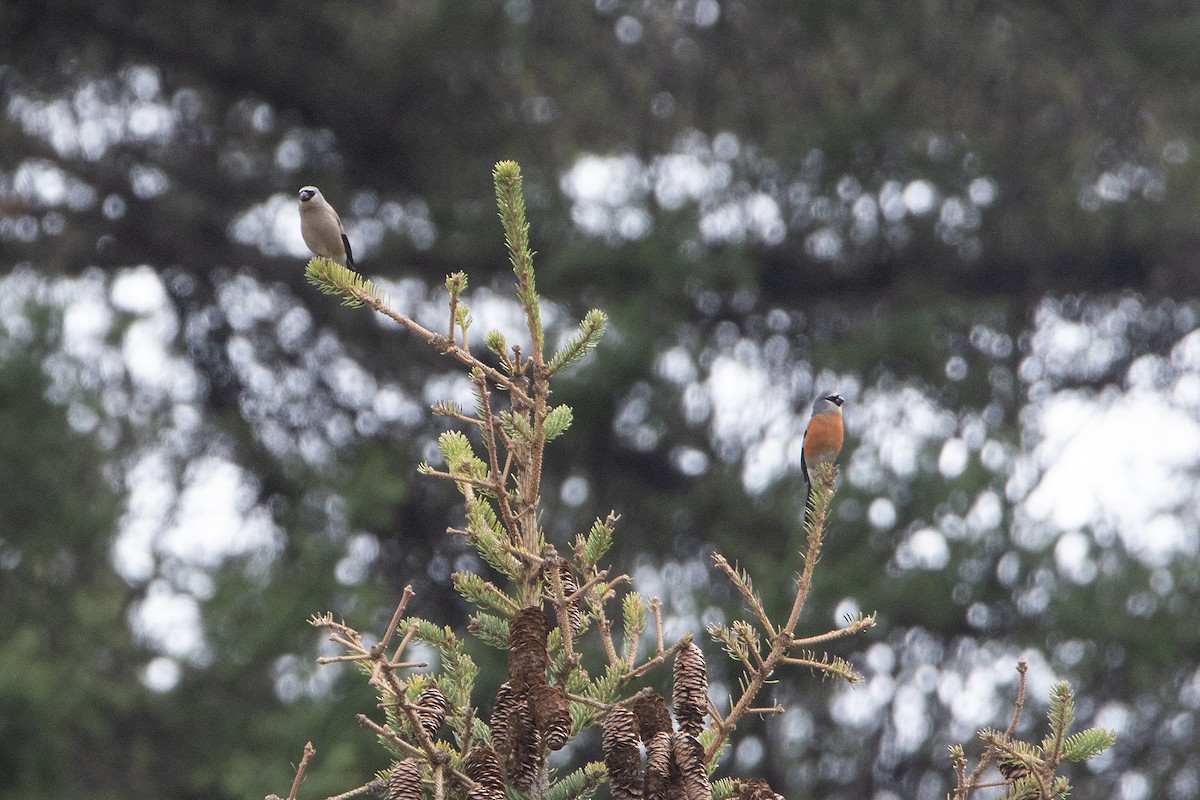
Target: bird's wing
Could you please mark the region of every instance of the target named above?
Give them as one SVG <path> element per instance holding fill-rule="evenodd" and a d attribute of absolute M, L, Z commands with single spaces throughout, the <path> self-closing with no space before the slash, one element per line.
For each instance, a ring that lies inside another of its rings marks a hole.
<path fill-rule="evenodd" d="M 811 485 L 811 480 L 807 466 L 804 451 L 804 446 L 807 436 L 807 426 L 804 435 L 802 438 L 801 459 L 801 470 L 806 484 Z"/>

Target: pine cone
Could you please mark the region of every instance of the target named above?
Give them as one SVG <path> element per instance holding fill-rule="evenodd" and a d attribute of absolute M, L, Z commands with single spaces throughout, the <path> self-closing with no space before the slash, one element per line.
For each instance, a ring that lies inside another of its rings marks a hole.
<path fill-rule="evenodd" d="M 703 760 L 703 748 L 695 736 L 682 732 L 675 733 L 672 740 L 674 760 L 680 774 L 685 800 L 711 800 L 712 792 L 707 770 Z"/>
<path fill-rule="evenodd" d="M 519 699 L 509 683 L 505 682 L 499 687 L 495 696 L 493 710 L 490 717 L 490 725 L 493 745 L 501 760 L 507 760 L 511 752 L 511 743 L 509 735 L 509 717 L 513 709 L 518 703 Z"/>
<path fill-rule="evenodd" d="M 527 792 L 531 787 L 543 760 L 543 751 L 539 734 L 528 706 L 526 694 L 521 694 L 512 707 L 508 716 L 508 734 L 510 751 L 506 760 L 506 773 L 514 787 Z"/>
<path fill-rule="evenodd" d="M 1015 760 L 1010 760 L 999 763 L 998 768 L 1006 782 L 1014 782 L 1031 774 L 1031 771 L 1025 763 Z"/>
<path fill-rule="evenodd" d="M 482 788 L 494 792 L 499 792 L 502 798 L 505 786 L 497 754 L 492 748 L 482 744 L 471 749 L 463 759 L 461 765 L 462 771 Z"/>
<path fill-rule="evenodd" d="M 665 732 L 670 733 L 673 729 L 671 718 L 664 698 L 657 692 L 649 688 L 644 688 L 634 697 L 633 710 L 637 720 L 640 738 L 643 742 L 648 744 L 657 734 Z"/>
<path fill-rule="evenodd" d="M 409 758 L 392 764 L 386 787 L 388 800 L 422 800 L 422 787 L 420 770 L 417 764 Z"/>
<path fill-rule="evenodd" d="M 703 729 L 705 716 L 707 712 L 707 672 L 705 660 L 699 648 L 694 643 L 690 642 L 676 653 L 673 674 L 673 701 L 675 714 L 680 730 L 694 736 L 699 734 Z"/>
<path fill-rule="evenodd" d="M 431 741 L 436 741 L 438 732 L 443 722 L 447 705 L 446 700 L 441 691 L 434 686 L 430 686 L 421 691 L 418 696 L 416 714 L 424 731 Z"/>
<path fill-rule="evenodd" d="M 784 800 L 783 796 L 776 793 L 764 779 L 757 778 L 746 780 L 741 782 L 741 788 L 738 800 Z"/>
<path fill-rule="evenodd" d="M 639 800 L 643 795 L 640 754 L 636 730 L 636 720 L 632 712 L 622 706 L 613 706 L 602 716 L 602 746 L 611 795 L 616 800 Z"/>
<path fill-rule="evenodd" d="M 522 691 L 536 685 L 544 684 L 549 661 L 547 649 L 547 639 L 548 631 L 545 617 L 540 606 L 529 606 L 515 613 L 510 620 L 509 682 L 514 690 Z"/>
<path fill-rule="evenodd" d="M 553 596 L 551 570 L 557 568 L 564 597 L 568 597 L 579 589 L 578 584 L 567 561 L 560 557 L 547 560 L 543 568 L 543 575 L 547 588 L 547 594 Z M 579 599 L 577 598 L 573 601 L 568 603 L 566 611 L 571 629 L 572 638 L 579 635 L 583 628 L 583 619 Z"/>
<path fill-rule="evenodd" d="M 680 788 L 678 771 L 674 769 L 671 734 L 667 732 L 661 732 L 652 737 L 646 744 L 646 762 L 644 787 L 646 800 L 668 800 L 672 795 L 672 788 Z"/>
<path fill-rule="evenodd" d="M 504 791 L 476 785 L 477 786 L 468 791 L 463 800 L 507 800 Z"/>
<path fill-rule="evenodd" d="M 550 750 L 557 751 L 564 746 L 570 734 L 571 721 L 567 696 L 561 686 L 543 685 L 531 688 L 528 697 L 528 702 L 534 721 L 543 741 Z"/>

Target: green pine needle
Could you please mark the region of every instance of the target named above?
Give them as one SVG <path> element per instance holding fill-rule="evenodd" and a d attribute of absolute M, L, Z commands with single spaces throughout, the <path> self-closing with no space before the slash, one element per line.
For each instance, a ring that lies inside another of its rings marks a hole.
<path fill-rule="evenodd" d="M 624 646 L 627 656 L 635 638 L 647 629 L 647 607 L 639 592 L 631 591 L 622 598 L 622 608 L 624 635 Z"/>
<path fill-rule="evenodd" d="M 492 329 L 485 337 L 485 344 L 492 353 L 503 358 L 507 357 L 507 344 L 506 339 L 502 333 L 498 330 Z"/>
<path fill-rule="evenodd" d="M 1056 683 L 1052 688 L 1049 702 L 1048 719 L 1052 735 L 1060 738 L 1065 737 L 1066 733 L 1074 719 L 1075 707 L 1073 693 L 1070 684 L 1064 681 Z"/>
<path fill-rule="evenodd" d="M 404 629 L 414 624 L 417 626 L 414 638 L 427 643 L 439 649 L 452 646 L 457 640 L 453 629 L 448 626 L 440 626 L 419 617 L 412 617 L 405 620 L 400 624 L 399 628 Z"/>
<path fill-rule="evenodd" d="M 584 800 L 591 797 L 608 774 L 604 764 L 600 762 L 589 762 L 579 769 L 554 783 L 550 788 L 547 796 L 549 800 Z"/>
<path fill-rule="evenodd" d="M 521 571 L 521 563 L 505 548 L 506 536 L 492 506 L 486 499 L 476 496 L 471 502 L 467 517 L 468 541 L 485 561 L 496 570 L 510 578 L 516 580 Z"/>
<path fill-rule="evenodd" d="M 544 421 L 544 437 L 547 442 L 554 440 L 569 428 L 573 420 L 573 413 L 571 407 L 566 405 L 560 405 L 554 407 L 548 412 Z"/>
<path fill-rule="evenodd" d="M 607 315 L 596 308 L 586 314 L 579 326 L 579 331 L 560 348 L 549 361 L 548 372 L 552 375 L 576 364 L 589 352 L 597 346 L 605 331 L 608 320 Z"/>
<path fill-rule="evenodd" d="M 728 745 L 728 739 L 726 739 L 716 751 L 713 756 L 706 764 L 706 768 L 710 776 L 711 776 L 721 762 L 722 757 L 726 750 Z M 712 742 L 716 737 L 717 733 L 716 729 L 709 727 L 699 733 L 697 739 L 704 750 L 707 750 Z"/>
<path fill-rule="evenodd" d="M 460 431 L 447 431 L 440 435 L 438 441 L 438 446 L 446 463 L 448 471 L 453 475 L 481 479 L 485 478 L 487 474 L 487 465 L 475 455 L 472 447 L 465 434 Z M 460 489 L 466 488 L 460 485 Z"/>
<path fill-rule="evenodd" d="M 731 800 L 739 796 L 741 789 L 740 780 L 735 778 L 723 778 L 712 783 L 711 786 L 713 800 Z"/>
<path fill-rule="evenodd" d="M 439 401 L 431 405 L 431 410 L 433 414 L 438 416 L 457 417 L 463 414 L 462 406 L 458 403 L 453 401 Z"/>
<path fill-rule="evenodd" d="M 798 652 L 794 657 L 796 664 L 809 667 L 810 670 L 821 675 L 823 681 L 826 678 L 840 679 L 852 684 L 858 683 L 863 680 L 862 676 L 855 672 L 851 663 L 840 657 L 824 653 L 819 658 L 813 650 Z"/>
<path fill-rule="evenodd" d="M 595 566 L 611 546 L 613 538 L 613 528 L 598 518 L 586 536 L 577 536 L 575 549 L 582 566 L 587 567 Z"/>
<path fill-rule="evenodd" d="M 479 575 L 471 572 L 463 571 L 452 573 L 452 579 L 455 587 L 460 595 L 481 609 L 488 608 L 506 614 L 519 605 L 502 590 Z"/>
<path fill-rule="evenodd" d="M 325 258 L 317 256 L 309 260 L 305 272 L 308 281 L 324 294 L 342 298 L 342 305 L 349 307 L 359 307 L 363 305 L 360 293 L 382 302 L 382 297 L 374 284 L 352 269 Z"/>
<path fill-rule="evenodd" d="M 481 743 L 492 744 L 492 736 L 490 727 L 487 722 L 475 715 L 472 719 L 472 740 L 477 743 Z"/>
<path fill-rule="evenodd" d="M 606 704 L 615 702 L 624 683 L 624 664 L 608 664 L 603 674 L 592 680 L 585 694 L 593 699 Z"/>
<path fill-rule="evenodd" d="M 540 318 L 539 301 L 536 293 L 533 266 L 533 253 L 529 247 L 529 226 L 526 219 L 520 168 L 515 161 L 501 161 L 494 168 L 493 176 L 499 213 L 505 233 L 505 239 L 517 283 L 518 296 L 522 304 L 531 336 L 539 351 L 543 345 L 544 339 Z"/>
<path fill-rule="evenodd" d="M 479 639 L 490 646 L 499 650 L 509 650 L 509 625 L 505 620 L 490 614 L 481 612 L 470 617 L 469 628 Z"/>
<path fill-rule="evenodd" d="M 446 289 L 451 296 L 456 298 L 468 287 L 468 278 L 465 272 L 459 271 L 454 273 L 447 275 L 445 282 Z"/>
<path fill-rule="evenodd" d="M 1002 796 L 1003 800 L 1039 800 L 1040 794 L 1040 788 L 1036 777 L 1031 775 L 1016 780 L 1009 784 L 1005 792 Z"/>
<path fill-rule="evenodd" d="M 526 444 L 532 444 L 535 438 L 533 430 L 527 417 L 523 414 L 508 410 L 500 412 L 499 416 L 502 428 L 510 438 L 520 440 Z"/>
<path fill-rule="evenodd" d="M 569 705 L 569 712 L 571 720 L 571 736 L 573 737 L 577 735 L 582 731 L 593 724 L 599 713 L 597 709 L 589 705 L 581 703 L 571 702 Z"/>
<path fill-rule="evenodd" d="M 1091 728 L 1075 734 L 1066 738 L 1063 744 L 1062 750 L 1064 758 L 1073 761 L 1084 761 L 1095 757 L 1113 745 L 1115 741 L 1115 731 L 1101 728 Z"/>

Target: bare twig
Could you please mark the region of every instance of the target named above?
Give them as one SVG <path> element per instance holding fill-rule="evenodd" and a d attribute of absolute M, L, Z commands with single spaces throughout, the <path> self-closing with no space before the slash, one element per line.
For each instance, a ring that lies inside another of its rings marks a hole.
<path fill-rule="evenodd" d="M 316 752 L 311 740 L 305 745 L 301 759 L 296 769 L 294 780 L 286 800 L 295 800 L 299 787 L 302 782 L 309 762 Z"/>
<path fill-rule="evenodd" d="M 664 649 L 663 626 L 661 610 L 662 608 L 662 602 L 660 598 L 656 597 L 651 599 L 650 604 L 655 624 L 656 642 L 656 653 L 661 654 Z"/>
<path fill-rule="evenodd" d="M 358 653 L 356 654 L 334 656 L 319 656 L 316 660 L 319 665 L 325 665 L 333 663 L 346 662 L 365 660 L 369 660 L 373 656 L 369 653 Z"/>
<path fill-rule="evenodd" d="M 567 697 L 570 701 L 575 702 L 604 711 L 611 707 L 612 704 L 605 703 L 589 697 L 569 692 L 566 692 Z M 633 702 L 631 697 L 628 702 Z"/>
<path fill-rule="evenodd" d="M 985 747 L 975 768 L 969 775 L 965 775 L 966 757 L 959 751 L 953 753 L 952 758 L 957 779 L 957 784 L 953 796 L 954 800 L 967 800 L 971 791 L 976 788 L 983 788 L 994 784 L 980 782 L 983 774 L 998 758 L 1000 751 L 994 744 Z M 1011 739 L 1019 722 L 1025 700 L 1028 664 L 1026 658 L 1020 658 L 1016 668 L 1019 675 L 1017 692 L 1012 719 L 1002 736 L 1004 741 Z M 1045 796 L 1049 796 L 1049 788 L 1042 777 L 1038 775 L 1039 787 L 1045 790 Z"/>
<path fill-rule="evenodd" d="M 456 474 L 438 469 L 428 465 L 423 465 L 422 474 L 432 477 L 449 480 L 462 484 L 479 487 L 492 492 L 498 492 L 500 488 L 493 479 L 485 478 L 476 478 L 468 475 Z"/>
<path fill-rule="evenodd" d="M 432 776 L 434 788 L 433 795 L 435 800 L 443 800 L 444 796 L 444 774 L 445 764 L 439 763 L 434 765 L 432 772 Z"/>
<path fill-rule="evenodd" d="M 743 573 L 730 563 L 721 554 L 715 554 L 713 558 L 715 565 L 726 575 L 739 591 L 766 631 L 773 636 L 775 632 L 773 624 L 766 612 L 761 600 L 750 583 L 749 576 Z"/>
<path fill-rule="evenodd" d="M 611 633 L 611 623 L 608 619 L 602 607 L 598 604 L 596 607 L 597 626 L 600 632 L 603 645 L 609 664 L 616 665 L 621 663 L 621 659 L 618 657 Z"/>
<path fill-rule="evenodd" d="M 579 602 L 599 583 L 605 580 L 608 574 L 608 568 L 599 570 L 581 586 L 564 598 L 568 602 Z M 628 576 L 624 575 L 620 575 L 610 583 L 609 588 L 624 580 L 628 580 Z"/>
<path fill-rule="evenodd" d="M 815 645 L 856 634 L 873 626 L 876 622 L 874 614 L 851 620 L 849 624 L 844 627 L 832 630 L 822 634 L 810 637 L 794 638 L 791 641 L 793 647 L 811 648 Z"/>
<path fill-rule="evenodd" d="M 784 713 L 785 710 L 783 706 L 777 704 L 770 707 L 752 707 L 747 709 L 745 713 L 764 716 L 767 715 L 776 715 Z"/>
<path fill-rule="evenodd" d="M 1016 668 L 1019 674 L 1017 695 L 1014 706 L 1014 713 L 1009 725 L 1005 731 L 1005 738 L 1011 738 L 1016 729 L 1022 712 L 1026 694 L 1028 662 L 1023 656 L 1019 660 Z"/>
<path fill-rule="evenodd" d="M 774 630 L 769 651 L 758 668 L 749 673 L 742 694 L 733 706 L 723 722 L 715 726 L 715 734 L 704 751 L 704 760 L 706 764 L 714 758 L 740 720 L 752 707 L 754 698 L 793 645 L 793 636 L 812 584 L 812 574 L 820 554 L 825 527 L 825 514 L 837 475 L 837 466 L 832 464 L 817 465 L 814 498 L 810 505 L 811 515 L 802 571 L 796 582 L 796 592 L 788 618 L 782 627 Z"/>
<path fill-rule="evenodd" d="M 574 646 L 573 641 L 575 632 L 571 623 L 570 610 L 570 603 L 564 594 L 564 590 L 561 569 L 567 563 L 560 557 L 554 554 L 546 559 L 547 571 L 550 578 L 552 595 L 551 599 L 555 609 L 566 660 L 569 665 L 574 659 Z"/>
<path fill-rule="evenodd" d="M 429 330 L 411 318 L 390 308 L 383 301 L 362 289 L 334 279 L 333 283 L 346 294 L 386 316 L 417 335 L 432 346 L 471 368 L 481 370 L 497 385 L 521 398 L 528 403 L 530 399 L 523 389 L 502 373 L 486 364 L 442 335 Z"/>
<path fill-rule="evenodd" d="M 692 641 L 691 635 L 687 635 L 667 649 L 660 652 L 650 658 L 645 662 L 628 673 L 626 677 L 629 679 L 634 679 L 646 673 L 665 662 L 665 661 L 674 656 L 679 649 Z"/>
<path fill-rule="evenodd" d="M 345 800 L 365 794 L 375 794 L 379 792 L 382 787 L 383 782 L 378 779 L 374 779 L 361 786 L 343 793 L 328 797 L 324 800 Z"/>

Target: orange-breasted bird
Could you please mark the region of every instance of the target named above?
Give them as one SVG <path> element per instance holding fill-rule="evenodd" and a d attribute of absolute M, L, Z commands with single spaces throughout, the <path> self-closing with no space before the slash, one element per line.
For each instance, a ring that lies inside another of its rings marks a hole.
<path fill-rule="evenodd" d="M 801 466 L 806 484 L 806 515 L 813 479 L 812 470 L 817 464 L 834 462 L 841 451 L 844 436 L 842 410 L 844 399 L 840 394 L 833 392 L 819 397 L 814 403 L 811 417 L 803 439 Z"/>

